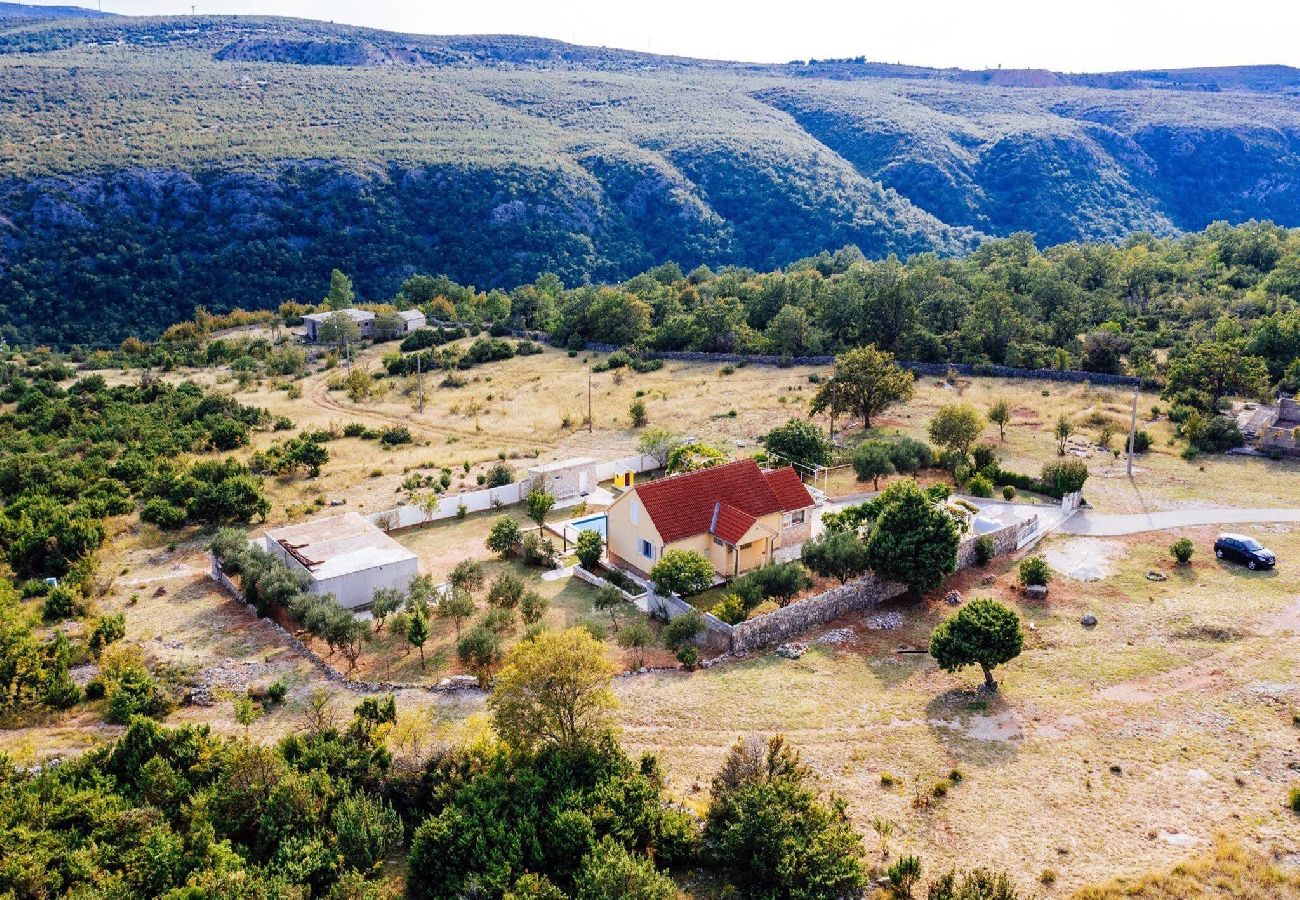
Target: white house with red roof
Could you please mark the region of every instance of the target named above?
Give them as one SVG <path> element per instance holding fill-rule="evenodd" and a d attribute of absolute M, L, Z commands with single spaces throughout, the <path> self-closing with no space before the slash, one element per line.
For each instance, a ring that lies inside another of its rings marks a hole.
<path fill-rule="evenodd" d="M 611 562 L 645 573 L 670 549 L 694 550 L 709 558 L 720 577 L 731 578 L 772 561 L 779 550 L 796 548 L 809 538 L 815 502 L 792 467 L 763 471 L 752 458 L 645 483 L 619 496 L 606 512 L 607 548 Z"/>

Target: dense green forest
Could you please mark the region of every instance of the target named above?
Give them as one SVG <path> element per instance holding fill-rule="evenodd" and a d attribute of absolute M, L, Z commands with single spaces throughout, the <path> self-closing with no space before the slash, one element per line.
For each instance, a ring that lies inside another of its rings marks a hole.
<path fill-rule="evenodd" d="M 0 311 L 10 340 L 114 344 L 132 330 L 152 335 L 195 309 L 270 308 L 287 299 L 311 300 L 336 265 L 351 274 L 363 299 L 383 299 L 417 272 L 441 272 L 463 283 L 508 289 L 550 271 L 568 286 L 617 282 L 671 259 L 683 266 L 778 268 L 827 248 L 855 245 L 868 257 L 967 253 L 985 238 L 1032 230 L 1040 245 L 1202 229 L 1215 220 L 1299 223 L 1300 121 L 1294 102 L 1295 72 L 1278 67 L 1086 76 L 1045 73 L 967 73 L 838 60 L 759 66 L 687 60 L 510 37 L 423 38 L 290 19 L 92 19 L 0 26 L 0 280 Z"/>

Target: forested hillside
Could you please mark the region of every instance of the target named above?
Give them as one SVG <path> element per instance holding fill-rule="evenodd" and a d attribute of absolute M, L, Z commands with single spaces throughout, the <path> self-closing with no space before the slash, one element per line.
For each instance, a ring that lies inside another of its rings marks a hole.
<path fill-rule="evenodd" d="M 841 60 L 765 66 L 700 61 L 582 47 L 526 37 L 421 37 L 295 20 L 252 18 L 115 18 L 9 23 L 0 33 L 0 314 L 9 340 L 98 343 L 158 332 L 195 309 L 270 308 L 289 298 L 315 301 L 334 266 L 351 273 L 362 298 L 387 298 L 414 272 L 438 272 L 481 287 L 513 287 L 550 270 L 567 285 L 620 281 L 661 262 L 773 269 L 828 248 L 855 244 L 868 256 L 967 253 L 988 237 L 1032 230 L 1040 246 L 1073 240 L 1118 239 L 1138 229 L 1162 235 L 1255 218 L 1300 225 L 1300 78 L 1284 67 L 1070 76 L 1034 72 L 974 73 Z"/>

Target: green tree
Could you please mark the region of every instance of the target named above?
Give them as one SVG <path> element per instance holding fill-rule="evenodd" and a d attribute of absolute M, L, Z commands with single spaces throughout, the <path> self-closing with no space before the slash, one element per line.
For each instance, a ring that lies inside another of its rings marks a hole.
<path fill-rule="evenodd" d="M 1040 480 L 1051 489 L 1061 495 L 1082 490 L 1089 476 L 1087 464 L 1083 459 L 1072 458 L 1052 461 L 1043 466 L 1040 473 Z"/>
<path fill-rule="evenodd" d="M 1217 412 L 1225 396 L 1237 395 L 1263 400 L 1269 392 L 1270 380 L 1265 359 L 1247 354 L 1245 338 L 1220 341 L 1206 341 L 1195 344 L 1189 353 L 1170 360 L 1163 397 L 1180 402 L 1210 414 Z"/>
<path fill-rule="evenodd" d="M 405 602 L 406 598 L 401 591 L 393 588 L 383 588 L 375 591 L 369 607 L 374 623 L 375 633 L 379 633 L 382 629 L 386 619 L 398 611 Z"/>
<path fill-rule="evenodd" d="M 317 340 L 321 343 L 333 346 L 341 351 L 349 345 L 357 343 L 361 338 L 361 332 L 357 323 L 345 313 L 340 311 L 332 314 L 318 327 L 316 334 Z"/>
<path fill-rule="evenodd" d="M 698 611 L 693 610 L 672 619 L 661 628 L 660 638 L 664 646 L 675 653 L 679 651 L 684 647 L 694 642 L 695 638 L 706 628 L 703 617 Z"/>
<path fill-rule="evenodd" d="M 638 669 L 644 666 L 644 650 L 654 643 L 654 633 L 645 622 L 638 620 L 628 625 L 618 633 L 617 641 L 619 646 L 630 652 L 632 656 L 632 669 Z"/>
<path fill-rule="evenodd" d="M 583 859 L 577 881 L 578 886 L 575 900 L 673 900 L 677 895 L 676 887 L 671 879 L 657 871 L 652 861 L 644 856 L 634 855 L 607 835 Z"/>
<path fill-rule="evenodd" d="M 520 530 L 518 522 L 512 517 L 508 515 L 503 515 L 492 524 L 485 542 L 486 548 L 504 558 L 508 557 L 520 540 Z"/>
<path fill-rule="evenodd" d="M 629 416 L 631 423 L 634 428 L 640 428 L 645 426 L 648 421 L 648 416 L 645 401 L 640 398 L 635 398 L 629 407 Z"/>
<path fill-rule="evenodd" d="M 670 451 L 666 465 L 666 472 L 670 475 L 700 470 L 724 464 L 729 460 L 724 451 L 700 442 L 678 444 Z"/>
<path fill-rule="evenodd" d="M 861 836 L 854 831 L 843 803 L 835 798 L 823 803 L 811 786 L 812 775 L 781 736 L 775 736 L 765 744 L 753 739 L 736 743 L 713 782 L 704 835 L 706 850 L 741 888 L 740 896 L 769 900 L 794 897 L 822 900 L 859 896 L 868 882 Z"/>
<path fill-rule="evenodd" d="M 914 391 L 914 377 L 895 363 L 893 354 L 869 345 L 847 351 L 837 356 L 833 374 L 821 383 L 810 405 L 810 413 L 830 412 L 832 416 L 838 411 L 852 411 L 862 418 L 865 428 L 870 428 L 872 418 L 894 404 L 910 400 Z"/>
<path fill-rule="evenodd" d="M 519 601 L 519 608 L 521 617 L 526 625 L 534 625 L 542 620 L 549 606 L 549 600 L 537 591 L 531 589 L 524 592 Z"/>
<path fill-rule="evenodd" d="M 954 451 L 964 458 L 969 454 L 970 448 L 979 437 L 983 427 L 984 419 L 974 407 L 966 403 L 955 403 L 941 406 L 927 428 L 931 442 Z"/>
<path fill-rule="evenodd" d="M 467 559 L 461 559 L 453 567 L 448 577 L 448 582 L 453 589 L 471 594 L 482 589 L 485 582 L 486 575 L 483 564 L 477 560 Z"/>
<path fill-rule="evenodd" d="M 592 602 L 593 609 L 600 612 L 605 612 L 609 614 L 613 630 L 617 634 L 619 630 L 617 613 L 627 602 L 623 595 L 612 586 L 605 585 L 598 588 Z"/>
<path fill-rule="evenodd" d="M 939 625 L 932 634 L 929 646 L 930 653 L 943 670 L 953 672 L 970 665 L 979 665 L 983 671 L 986 688 L 991 691 L 996 690 L 997 684 L 992 675 L 992 669 L 1017 657 L 1022 652 L 1023 636 L 1018 615 L 993 599 L 981 598 L 973 601 L 960 609 L 957 614 Z"/>
<path fill-rule="evenodd" d="M 338 269 L 333 269 L 330 276 L 329 288 L 323 302 L 328 309 L 335 310 L 342 310 L 352 307 L 355 301 L 355 297 L 351 278 Z"/>
<path fill-rule="evenodd" d="M 831 457 L 831 446 L 819 427 L 807 420 L 791 418 L 785 425 L 774 427 L 763 439 L 764 448 L 776 457 L 778 462 L 792 464 L 804 473 L 816 467 L 828 464 Z"/>
<path fill-rule="evenodd" d="M 527 494 L 526 505 L 528 517 L 540 527 L 544 525 L 546 517 L 556 503 L 556 497 L 541 488 L 535 488 Z"/>
<path fill-rule="evenodd" d="M 687 596 L 702 592 L 712 585 L 714 578 L 714 568 L 705 556 L 697 551 L 691 550 L 672 549 L 663 553 L 660 559 L 651 569 L 649 574 L 657 592 L 661 594 L 675 594 Z"/>
<path fill-rule="evenodd" d="M 482 685 L 487 686 L 491 681 L 493 672 L 502 660 L 502 645 L 500 635 L 484 625 L 478 625 L 465 634 L 457 643 L 457 653 L 463 667 L 477 677 Z"/>
<path fill-rule="evenodd" d="M 872 480 L 874 490 L 879 490 L 879 478 L 893 474 L 896 470 L 888 447 L 881 442 L 869 441 L 858 446 L 853 452 L 852 463 L 858 481 Z"/>
<path fill-rule="evenodd" d="M 638 452 L 645 456 L 650 456 L 656 460 L 660 468 L 665 467 L 673 450 L 682 443 L 682 438 L 677 434 L 665 428 L 653 426 L 643 430 L 638 439 Z"/>
<path fill-rule="evenodd" d="M 769 322 L 765 331 L 772 353 L 784 356 L 796 356 L 816 351 L 820 342 L 804 308 L 786 304 Z"/>
<path fill-rule="evenodd" d="M 461 637 L 461 629 L 463 621 L 473 615 L 475 611 L 475 605 L 471 596 L 463 591 L 457 591 L 453 589 L 438 602 L 434 609 L 437 618 L 453 620 L 454 626 L 457 638 Z"/>
<path fill-rule="evenodd" d="M 599 562 L 604 548 L 604 540 L 600 532 L 593 529 L 580 531 L 575 543 L 575 553 L 581 565 L 589 571 L 593 571 Z"/>
<path fill-rule="evenodd" d="M 901 582 L 916 593 L 923 593 L 939 586 L 945 577 L 955 571 L 959 538 L 957 524 L 949 513 L 935 504 L 912 480 L 891 483 L 889 491 L 881 496 L 888 501 L 875 520 L 866 542 L 869 562 L 875 573 L 884 580 Z"/>
<path fill-rule="evenodd" d="M 344 864 L 364 874 L 371 873 L 399 848 L 403 835 L 401 817 L 386 801 L 358 792 L 343 797 L 335 806 L 330 817 L 330 826 Z"/>
<path fill-rule="evenodd" d="M 513 609 L 517 607 L 526 590 L 526 586 L 522 578 L 510 570 L 504 570 L 494 580 L 487 597 L 488 604 L 494 608 L 507 609 Z"/>
<path fill-rule="evenodd" d="M 548 631 L 516 644 L 505 657 L 504 664 L 496 677 L 488 704 L 493 714 L 497 733 L 511 746 L 528 751 L 547 746 L 572 750 L 595 742 L 611 730 L 610 714 L 616 704 L 611 688 L 613 669 L 605 659 L 602 645 L 583 629 L 575 628 L 562 631 Z"/>
<path fill-rule="evenodd" d="M 1058 455 L 1063 456 L 1065 455 L 1067 443 L 1074 430 L 1072 424 L 1069 420 L 1066 415 L 1062 413 L 1059 417 L 1054 427 L 1054 436 L 1058 443 Z"/>
<path fill-rule="evenodd" d="M 986 415 L 990 423 L 996 425 L 999 430 L 999 442 L 1005 442 L 1005 432 L 1011 418 L 1009 402 L 1003 398 L 999 398 L 989 409 Z"/>
<path fill-rule="evenodd" d="M 825 577 L 835 577 L 843 584 L 866 573 L 870 567 L 870 558 L 866 545 L 853 530 L 826 531 L 818 538 L 805 542 L 801 551 L 802 562 L 810 570 Z"/>
<path fill-rule="evenodd" d="M 406 621 L 406 635 L 408 642 L 419 650 L 422 672 L 425 667 L 424 645 L 430 635 L 429 620 L 423 609 L 418 606 L 411 611 Z"/>

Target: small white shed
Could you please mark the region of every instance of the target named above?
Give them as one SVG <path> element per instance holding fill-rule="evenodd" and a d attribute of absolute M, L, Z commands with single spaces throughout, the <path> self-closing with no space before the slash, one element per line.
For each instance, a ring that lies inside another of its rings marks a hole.
<path fill-rule="evenodd" d="M 427 321 L 425 314 L 417 309 L 399 311 L 398 315 L 403 320 L 403 329 L 404 333 L 409 333 L 421 328 L 426 327 Z"/>
<path fill-rule="evenodd" d="M 390 588 L 405 591 L 418 573 L 418 557 L 358 513 L 348 513 L 268 530 L 261 540 L 263 547 L 278 556 L 292 569 L 305 572 L 310 580 L 310 591 L 321 594 L 333 594 L 341 606 L 352 610 L 368 605 L 377 589 Z"/>
<path fill-rule="evenodd" d="M 537 485 L 550 493 L 560 501 L 584 495 L 597 486 L 599 480 L 595 471 L 599 464 L 597 460 L 589 457 L 576 457 L 531 467 L 527 471 L 530 476 L 537 481 Z"/>

